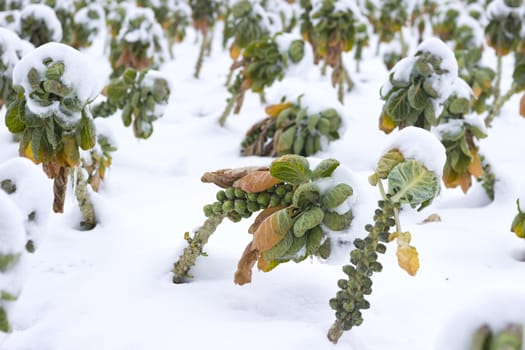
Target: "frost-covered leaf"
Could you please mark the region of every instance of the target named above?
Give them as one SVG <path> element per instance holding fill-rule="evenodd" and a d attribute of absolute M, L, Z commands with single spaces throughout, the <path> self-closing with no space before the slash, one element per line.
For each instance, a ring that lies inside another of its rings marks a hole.
<path fill-rule="evenodd" d="M 427 169 L 417 161 L 409 159 L 395 166 L 388 176 L 388 192 L 392 197 L 392 201 L 404 204 L 408 204 L 412 207 L 420 206 L 419 211 L 425 206 L 429 205 L 439 192 L 439 183 L 435 174 Z"/>
<path fill-rule="evenodd" d="M 296 155 L 284 155 L 272 162 L 270 168 L 270 172 L 272 176 L 282 181 L 297 185 L 302 183 L 307 182 L 310 177 L 310 172 L 309 164 L 308 160 L 304 157 Z"/>

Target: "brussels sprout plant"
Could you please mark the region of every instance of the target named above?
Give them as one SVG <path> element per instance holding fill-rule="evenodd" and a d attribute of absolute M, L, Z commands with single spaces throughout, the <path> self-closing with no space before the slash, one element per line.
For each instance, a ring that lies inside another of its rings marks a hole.
<path fill-rule="evenodd" d="M 226 107 L 219 119 L 220 126 L 223 126 L 232 110 L 234 114 L 238 114 L 242 107 L 245 93 L 250 90 L 256 93 L 262 93 L 265 87 L 269 87 L 277 80 L 283 79 L 286 69 L 290 63 L 295 64 L 302 60 L 304 56 L 304 42 L 300 39 L 288 41 L 282 40 L 287 45 L 279 45 L 279 42 L 282 37 L 286 37 L 286 34 L 277 34 L 276 37 L 263 39 L 251 42 L 242 53 L 243 58 L 231 68 L 243 68 L 237 75 L 234 82 L 230 85 L 228 89 L 231 94 Z"/>
<path fill-rule="evenodd" d="M 173 269 L 175 283 L 182 283 L 190 276 L 189 271 L 194 264 L 198 256 L 203 255 L 203 248 L 220 223 L 227 217 L 235 223 L 260 211 L 248 231 L 254 236 L 240 258 L 234 280 L 236 284 L 242 285 L 251 282 L 253 266 L 257 263 L 258 269 L 267 273 L 282 263 L 290 261 L 300 262 L 310 256 L 318 256 L 326 260 L 331 252 L 331 236 L 335 233 L 345 231 L 350 227 L 353 217 L 349 200 L 353 193 L 352 187 L 345 182 L 338 183 L 331 178 L 339 166 L 339 161 L 332 159 L 321 161 L 314 169 L 310 169 L 310 163 L 306 158 L 295 155 L 285 155 L 273 161 L 269 167 L 257 167 L 221 170 L 205 174 L 201 180 L 205 182 L 212 182 L 223 188 L 217 194 L 217 201 L 204 207 L 207 220 L 191 238 L 189 233 L 184 234 L 188 244 Z"/>
<path fill-rule="evenodd" d="M 339 130 L 342 124 L 342 118 L 334 108 L 328 108 L 317 113 L 308 112 L 308 107 L 301 106 L 300 97 L 297 103 L 283 102 L 266 107 L 267 117 L 253 126 L 247 133 L 245 138 L 242 142 L 242 155 L 247 156 L 255 155 L 260 156 L 280 156 L 286 154 L 295 154 L 305 156 L 310 156 L 325 148 L 328 142 L 336 140 L 340 137 Z"/>
<path fill-rule="evenodd" d="M 21 135 L 19 154 L 30 159 L 37 164 L 42 163 L 45 173 L 54 180 L 54 199 L 53 208 L 54 212 L 63 212 L 69 170 L 77 167 L 80 162 L 80 149 L 89 150 L 95 145 L 95 128 L 91 115 L 85 106 L 98 95 L 99 87 L 96 79 L 86 80 L 83 77 L 90 65 L 83 55 L 69 46 L 56 43 L 48 43 L 38 48 L 21 59 L 14 68 L 13 77 L 13 86 L 17 93 L 16 97 L 8 106 L 5 122 L 9 130 L 13 133 Z"/>
<path fill-rule="evenodd" d="M 370 184 L 378 187 L 381 196 L 374 217 L 374 223 L 365 226 L 367 234 L 364 239 L 358 238 L 354 240 L 354 248 L 350 254 L 350 264 L 343 266 L 343 272 L 348 276 L 338 281 L 339 290 L 334 298 L 330 299 L 330 307 L 335 310 L 336 320 L 328 332 L 328 339 L 336 344 L 344 332 L 360 325 L 363 321 L 361 310 L 368 309 L 371 305 L 364 297 L 372 293 L 372 282 L 371 277 L 373 273 L 382 271 L 382 265 L 378 261 L 378 254 L 384 254 L 386 250 L 385 244 L 396 239 L 398 244 L 396 253 L 399 266 L 412 276 L 416 274 L 419 268 L 418 252 L 414 246 L 410 245 L 411 233 L 402 231 L 399 215 L 400 206 L 407 204 L 419 210 L 431 204 L 439 192 L 439 179 L 438 175 L 441 164 L 429 166 L 425 160 L 420 158 L 409 145 L 422 148 L 434 157 L 439 158 L 438 164 L 444 161 L 443 147 L 435 137 L 426 131 L 414 127 L 405 129 L 398 134 L 398 139 L 379 160 L 375 172 L 369 178 Z M 387 181 L 388 186 L 386 191 L 382 182 Z"/>

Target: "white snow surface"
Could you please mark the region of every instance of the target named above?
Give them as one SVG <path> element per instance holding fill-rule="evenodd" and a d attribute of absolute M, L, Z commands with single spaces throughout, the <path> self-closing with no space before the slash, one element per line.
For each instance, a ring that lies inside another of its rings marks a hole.
<path fill-rule="evenodd" d="M 477 181 L 465 196 L 460 189 L 443 189 L 433 205 L 418 212 L 408 209 L 401 212 L 403 230 L 410 231 L 422 264 L 416 277 L 410 277 L 398 267 L 394 247 L 389 245 L 386 255 L 379 257 L 384 270 L 374 275 L 370 309 L 363 311 L 364 324 L 345 333 L 336 346 L 326 341 L 326 333 L 335 317 L 327 302 L 337 292 L 337 280 L 344 277 L 340 266 L 348 261 L 349 244 L 340 246 L 340 260 L 326 264 L 317 260 L 282 264 L 270 273 L 254 272 L 252 284 L 242 287 L 232 284 L 237 262 L 251 236 L 246 232 L 252 220 L 221 224 L 206 246 L 207 257 L 199 257 L 189 284 L 172 285 L 170 269 L 185 246 L 184 233 L 204 223 L 203 205 L 214 201 L 218 187 L 198 181 L 205 171 L 251 165 L 269 165 L 272 158 L 239 157 L 239 145 L 249 127 L 265 116 L 258 96 L 247 92 L 241 114 L 230 116 L 223 129 L 217 121 L 229 95 L 223 87 L 231 60 L 218 39 L 214 42 L 210 57 L 205 58 L 200 81 L 192 77 L 198 51 L 197 34 L 190 29 L 184 42 L 177 45 L 177 58 L 160 69 L 174 84 L 165 116 L 155 122 L 155 131 L 149 140 L 136 140 L 118 116 L 102 120 L 120 145 L 100 192 L 93 197 L 99 223 L 93 231 L 77 231 L 80 215 L 71 190 L 67 193 L 65 215 L 50 214 L 47 233 L 36 253 L 27 257 L 29 267 L 27 279 L 12 314 L 13 333 L 0 335 L 1 350 L 92 350 L 201 349 L 264 350 L 268 349 L 305 350 L 357 349 L 362 350 L 466 350 L 472 330 L 486 322 L 497 328 L 511 322 L 525 322 L 524 274 L 525 243 L 508 230 L 514 216 L 524 171 L 525 123 L 518 113 L 519 95 L 509 101 L 480 144 L 480 150 L 491 163 L 498 177 L 495 202 L 490 202 Z M 357 197 L 351 207 L 356 216 L 347 237 L 365 236 L 364 225 L 371 222 L 380 193 L 366 181 L 394 135 L 385 135 L 376 127 L 383 103 L 377 94 L 388 73 L 372 48 L 365 49 L 360 73 L 355 73 L 351 54 L 345 55 L 346 64 L 356 84 L 353 91 L 346 94 L 344 109 L 348 116 L 346 134 L 315 158 L 337 158 L 353 176 Z M 321 104 L 327 93 L 335 93 L 327 76 L 321 76 L 314 65 L 308 73 L 298 77 L 297 88 L 315 86 L 325 92 L 315 103 Z M 18 158 L 18 145 L 0 122 L 0 161 Z M 440 215 L 441 222 L 419 225 L 432 212 Z M 270 87 L 268 97 L 289 83 L 286 79 Z M 102 70 L 89 77 L 105 78 Z M 505 64 L 504 71 L 511 72 L 512 62 Z M 434 151 L 424 154 L 425 159 L 435 156 Z M 52 204 L 41 198 L 43 206 Z"/>
<path fill-rule="evenodd" d="M 8 255 L 19 254 L 24 250 L 25 238 L 25 234 L 23 230 L 23 221 L 21 213 L 12 200 L 3 190 L 0 190 L 0 255 Z M 0 291 L 3 287 L 0 283 Z"/>

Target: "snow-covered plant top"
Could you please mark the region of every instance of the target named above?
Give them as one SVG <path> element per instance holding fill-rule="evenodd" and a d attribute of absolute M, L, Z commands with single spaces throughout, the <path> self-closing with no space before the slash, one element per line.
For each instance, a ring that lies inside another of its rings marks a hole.
<path fill-rule="evenodd" d="M 385 254 L 387 243 L 397 239 L 397 257 L 399 266 L 412 276 L 416 274 L 419 268 L 418 252 L 414 246 L 410 245 L 411 233 L 402 231 L 399 215 L 400 206 L 408 204 L 413 208 L 419 207 L 418 211 L 431 204 L 439 193 L 439 172 L 442 168 L 444 160 L 444 148 L 430 132 L 418 128 L 410 127 L 400 131 L 396 138 L 387 147 L 388 151 L 378 161 L 375 172 L 368 179 L 373 186 L 378 186 L 382 198 L 378 203 L 378 208 L 375 212 L 373 224 L 366 225 L 367 236 L 363 239 L 359 238 L 354 240 L 355 249 L 350 253 L 350 264 L 343 267 L 343 272 L 348 276 L 338 281 L 339 292 L 330 301 L 330 307 L 335 310 L 336 320 L 328 332 L 329 340 L 336 343 L 343 333 L 363 323 L 363 316 L 361 310 L 367 309 L 371 306 L 364 296 L 372 294 L 372 274 L 382 270 L 382 265 L 378 261 L 378 254 Z M 388 190 L 383 187 L 383 180 L 388 182 Z M 395 225 L 395 231 L 390 231 Z"/>
<path fill-rule="evenodd" d="M 4 28 L 0 28 L 0 107 L 2 106 L 11 99 L 13 95 L 12 84 L 12 73 L 15 66 L 17 64 L 21 57 L 27 54 L 34 49 L 33 45 L 26 41 L 21 39 L 13 32 Z"/>
<path fill-rule="evenodd" d="M 265 156 L 280 156 L 286 154 L 295 154 L 305 156 L 309 156 L 327 148 L 329 142 L 338 139 L 343 131 L 344 120 L 339 112 L 330 106 L 319 110 L 313 110 L 309 108 L 307 103 L 302 102 L 304 96 L 299 96 L 295 103 L 285 101 L 266 107 L 267 117 L 253 126 L 247 133 L 245 138 L 241 144 L 242 148 L 242 155 L 248 156 L 252 155 Z M 335 107 L 340 104 L 336 100 Z"/>
<path fill-rule="evenodd" d="M 5 29 L 8 29 L 14 32 L 19 32 L 20 24 L 20 11 L 18 10 L 14 10 L 12 11 L 6 11 L 0 12 L 0 26 Z"/>
<path fill-rule="evenodd" d="M 19 157 L 0 163 L 0 190 L 8 194 L 24 216 L 24 224 L 26 236 L 25 245 L 27 250 L 31 252 L 38 248 L 42 237 L 42 231 L 45 231 L 50 210 L 49 205 L 52 199 L 51 190 L 51 184 L 39 168 L 29 160 L 24 158 Z"/>
<path fill-rule="evenodd" d="M 263 92 L 265 88 L 271 86 L 277 80 L 282 80 L 289 65 L 294 65 L 302 61 L 305 55 L 305 45 L 303 40 L 291 34 L 285 34 L 277 33 L 276 35 L 251 42 L 242 53 L 242 59 L 231 67 L 231 69 L 242 68 L 228 89 L 232 95 L 225 110 L 219 119 L 219 123 L 223 125 L 235 105 L 234 114 L 238 114 L 242 106 L 245 93 L 249 90 L 258 93 Z"/>
<path fill-rule="evenodd" d="M 75 13 L 73 20 L 73 29 L 71 35 L 71 45 L 76 48 L 87 47 L 91 45 L 93 41 L 103 29 L 105 25 L 105 12 L 103 7 L 99 4 L 94 3 L 82 8 Z"/>
<path fill-rule="evenodd" d="M 97 96 L 102 87 L 102 81 L 96 79 L 97 73 L 92 71 L 92 65 L 84 54 L 66 45 L 58 43 L 49 43 L 39 47 L 22 58 L 13 70 L 13 85 L 21 87 L 27 114 L 33 114 L 37 117 L 44 119 L 52 116 L 65 130 L 71 130 L 80 122 L 85 106 Z"/>
<path fill-rule="evenodd" d="M 470 97 L 460 96 L 452 95 L 445 105 L 444 111 L 441 116 L 440 125 L 433 130 L 439 137 L 446 150 L 446 156 L 447 160 L 443 170 L 443 181 L 447 187 L 455 187 L 460 186 L 465 194 L 470 187 L 472 182 L 472 177 L 481 178 L 483 171 L 481 158 L 479 154 L 478 139 L 487 137 L 484 121 L 479 115 L 470 115 Z"/>
<path fill-rule="evenodd" d="M 21 262 L 24 252 L 25 238 L 23 222 L 23 217 L 19 210 L 8 195 L 0 190 L 0 332 L 8 332 L 12 329 L 9 320 L 13 305 L 17 299 L 20 292 L 22 279 Z"/>
<path fill-rule="evenodd" d="M 251 41 L 259 40 L 273 32 L 270 20 L 266 12 L 259 3 L 248 0 L 241 0 L 232 5 L 230 13 L 226 20 L 224 31 L 224 40 L 228 40 L 229 38 L 233 38 L 230 48 L 231 57 L 236 60 L 240 54 L 242 49 L 246 48 Z"/>
<path fill-rule="evenodd" d="M 189 269 L 194 265 L 196 257 L 200 254 L 209 237 L 226 216 L 234 222 L 250 217 L 253 213 L 261 211 L 247 232 L 254 235 L 240 259 L 234 281 L 241 285 L 251 282 L 253 266 L 257 263 L 258 269 L 267 272 L 282 263 L 290 261 L 301 262 L 309 256 L 319 256 L 325 260 L 330 256 L 332 248 L 331 237 L 346 233 L 352 221 L 353 190 L 347 179 L 339 173 L 339 162 L 334 159 L 322 160 L 314 168 L 306 158 L 295 155 L 285 155 L 273 161 L 269 167 L 256 167 L 221 170 L 204 174 L 201 180 L 205 182 L 211 182 L 223 188 L 217 194 L 217 201 L 204 207 L 205 214 L 208 218 L 205 223 L 195 234 L 195 238 L 186 237 L 189 245 L 174 267 L 174 282 L 179 283 L 184 281 L 188 276 Z"/>
<path fill-rule="evenodd" d="M 122 110 L 121 116 L 125 126 L 133 125 L 134 135 L 139 138 L 148 138 L 153 132 L 153 122 L 163 116 L 170 94 L 170 87 L 168 81 L 164 78 L 160 72 L 152 70 L 144 70 L 139 72 L 129 67 L 120 77 L 113 79 L 107 87 L 107 100 L 97 105 L 93 109 L 93 114 L 97 117 L 107 117 L 113 115 L 118 110 Z"/>
<path fill-rule="evenodd" d="M 87 104 L 97 96 L 101 88 L 101 81 L 97 80 L 98 75 L 90 70 L 92 66 L 82 53 L 66 45 L 57 43 L 49 43 L 41 46 L 22 58 L 13 70 L 13 84 L 18 96 L 9 104 L 6 114 L 6 125 L 11 132 L 22 134 L 18 153 L 38 163 L 43 163 L 46 174 L 55 180 L 54 187 L 55 199 L 53 209 L 57 212 L 63 212 L 63 208 L 67 181 L 67 169 L 76 167 L 80 162 L 79 148 L 86 150 L 92 148 L 95 143 L 95 128 L 91 115 L 86 108 Z"/>
<path fill-rule="evenodd" d="M 487 38 L 487 44 L 495 50 L 497 55 L 503 56 L 508 54 L 513 51 L 523 35 L 522 30 L 522 24 L 525 13 L 524 5 L 522 0 L 494 0 L 487 6 L 487 13 L 488 23 L 485 29 L 485 34 Z"/>
<path fill-rule="evenodd" d="M 415 55 L 402 59 L 392 68 L 388 81 L 381 87 L 381 97 L 385 102 L 380 119 L 380 128 L 388 133 L 397 127 L 401 128 L 412 125 L 427 129 L 436 124 L 437 120 L 443 109 L 443 104 L 455 90 L 463 95 L 469 91 L 468 85 L 463 84 L 458 76 L 458 66 L 453 52 L 445 43 L 436 38 L 429 38 L 422 42 L 418 47 Z"/>
<path fill-rule="evenodd" d="M 147 8 L 140 8 L 130 5 L 125 8 L 125 16 L 120 26 L 120 31 L 111 45 L 110 59 L 114 70 L 113 76 L 118 76 L 126 67 L 130 67 L 139 70 L 147 68 L 157 68 L 168 59 L 169 55 L 167 44 L 162 28 L 155 18 L 153 11 Z"/>
<path fill-rule="evenodd" d="M 43 4 L 31 4 L 23 8 L 20 13 L 20 24 L 19 33 L 20 37 L 29 41 L 36 47 L 49 42 L 61 42 L 63 35 L 62 26 L 54 10 L 48 6 Z"/>
<path fill-rule="evenodd" d="M 407 2 L 407 1 L 386 0 L 380 2 L 366 1 L 365 6 L 366 15 L 373 27 L 375 33 L 379 36 L 379 41 L 389 43 L 394 39 L 396 34 L 400 31 L 408 19 L 408 12 L 409 8 Z"/>
<path fill-rule="evenodd" d="M 214 0 L 188 0 L 190 6 L 192 11 L 192 19 L 194 28 L 200 31 L 204 35 L 206 36 L 209 30 L 215 23 L 218 13 L 220 5 L 220 1 Z"/>

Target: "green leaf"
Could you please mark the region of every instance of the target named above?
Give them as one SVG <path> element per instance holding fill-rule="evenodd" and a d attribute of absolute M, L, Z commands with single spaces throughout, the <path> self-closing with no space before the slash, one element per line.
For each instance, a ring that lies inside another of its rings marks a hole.
<path fill-rule="evenodd" d="M 340 183 L 328 190 L 324 195 L 322 199 L 322 203 L 323 207 L 329 209 L 333 209 L 339 206 L 351 196 L 353 195 L 353 190 L 351 186 L 345 183 Z"/>
<path fill-rule="evenodd" d="M 294 40 L 290 45 L 289 50 L 288 48 L 288 53 L 290 60 L 294 63 L 301 61 L 304 56 L 304 48 L 305 44 L 303 40 Z"/>
<path fill-rule="evenodd" d="M 297 185 L 304 183 L 308 181 L 310 177 L 310 173 L 309 164 L 308 160 L 304 157 L 296 155 L 284 155 L 272 162 L 270 166 L 270 174 L 274 177 L 282 181 Z"/>
<path fill-rule="evenodd" d="M 415 109 L 420 111 L 424 109 L 429 102 L 429 99 L 427 95 L 424 91 L 421 86 L 421 83 L 416 83 L 418 84 L 411 85 L 409 89 L 408 90 L 408 102 L 410 103 L 411 107 Z"/>
<path fill-rule="evenodd" d="M 340 163 L 338 160 L 331 158 L 323 160 L 319 163 L 312 173 L 311 178 L 314 181 L 318 179 L 323 178 L 330 177 L 337 167 L 339 167 Z"/>
<path fill-rule="evenodd" d="M 319 187 L 315 184 L 310 182 L 311 183 L 304 183 L 298 186 L 298 187 L 293 193 L 292 203 L 296 207 L 301 209 L 305 209 L 314 204 L 318 203 L 321 196 Z"/>
<path fill-rule="evenodd" d="M 470 102 L 468 99 L 464 98 L 455 98 L 450 104 L 448 109 L 451 113 L 460 115 L 468 113 L 470 108 Z"/>
<path fill-rule="evenodd" d="M 118 104 L 119 103 L 127 98 L 128 96 L 127 92 L 128 88 L 126 84 L 121 80 L 114 80 L 108 85 L 107 90 L 107 98 L 110 103 Z"/>
<path fill-rule="evenodd" d="M 411 109 L 407 99 L 407 90 L 403 89 L 396 91 L 392 92 L 387 100 L 385 105 L 386 109 L 386 113 L 391 116 L 395 120 L 403 120 L 411 113 Z"/>
<path fill-rule="evenodd" d="M 25 123 L 23 119 L 24 110 L 25 110 L 25 102 L 17 99 L 12 102 L 8 107 L 6 114 L 5 124 L 11 133 L 17 133 L 22 132 L 25 128 Z"/>
<path fill-rule="evenodd" d="M 277 259 L 283 257 L 294 243 L 294 237 L 293 232 L 289 231 L 278 243 L 268 250 L 262 252 L 264 259 L 268 261 Z"/>
<path fill-rule="evenodd" d="M 381 157 L 381 158 L 378 162 L 375 173 L 378 177 L 382 179 L 386 179 L 393 168 L 397 165 L 405 160 L 403 154 L 397 149 L 392 149 Z"/>
<path fill-rule="evenodd" d="M 96 142 L 96 132 L 94 123 L 92 119 L 85 116 L 81 117 L 79 133 L 80 131 L 80 146 L 83 150 L 87 150 L 93 148 Z"/>
<path fill-rule="evenodd" d="M 525 89 L 525 62 L 522 62 L 515 67 L 513 74 L 513 81 L 514 83 L 520 90 Z"/>
<path fill-rule="evenodd" d="M 399 164 L 393 168 L 388 177 L 388 193 L 392 196 L 391 199 L 394 203 L 408 204 L 413 208 L 419 205 L 428 204 L 436 197 L 439 192 L 439 182 L 435 174 L 427 169 L 417 161 L 409 159 Z"/>

